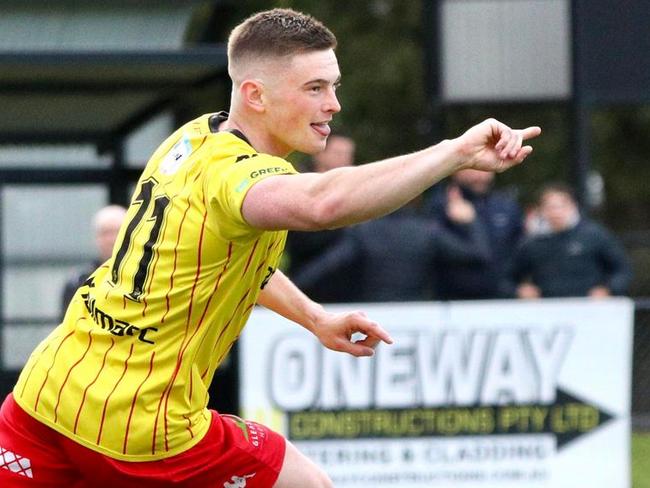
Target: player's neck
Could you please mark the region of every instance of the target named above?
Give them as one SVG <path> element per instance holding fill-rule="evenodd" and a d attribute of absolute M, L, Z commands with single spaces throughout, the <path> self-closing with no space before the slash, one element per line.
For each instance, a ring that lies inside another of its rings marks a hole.
<path fill-rule="evenodd" d="M 268 132 L 265 127 L 256 123 L 254 117 L 248 117 L 242 116 L 235 110 L 229 113 L 229 118 L 220 124 L 219 130 L 237 130 L 244 134 L 252 146 L 257 152 L 285 158 L 291 153 L 291 150 L 278 147 L 269 136 Z"/>

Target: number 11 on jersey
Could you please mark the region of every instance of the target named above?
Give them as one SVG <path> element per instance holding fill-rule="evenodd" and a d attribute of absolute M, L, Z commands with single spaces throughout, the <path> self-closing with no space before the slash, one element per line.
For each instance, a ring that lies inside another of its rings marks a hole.
<path fill-rule="evenodd" d="M 158 181 L 152 178 L 142 182 L 139 193 L 133 203 L 141 203 L 134 217 L 129 221 L 119 248 L 115 257 L 111 272 L 111 280 L 116 286 L 120 279 L 120 271 L 129 250 L 135 232 L 145 232 L 140 224 L 144 217 L 151 211 L 151 215 L 146 221 L 153 221 L 153 225 L 150 230 L 148 238 L 141 251 L 132 248 L 130 256 L 141 256 L 133 279 L 133 289 L 125 296 L 135 301 L 139 301 L 143 293 L 153 255 L 153 249 L 160 236 L 166 209 L 170 202 L 170 198 L 165 195 L 157 196 L 153 201 L 153 208 L 150 210 L 153 195 L 153 191 Z"/>

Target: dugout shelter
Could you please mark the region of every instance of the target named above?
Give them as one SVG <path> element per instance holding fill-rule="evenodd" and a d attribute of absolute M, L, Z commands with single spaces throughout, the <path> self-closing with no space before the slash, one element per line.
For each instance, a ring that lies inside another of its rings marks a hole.
<path fill-rule="evenodd" d="M 193 0 L 85 1 L 0 0 L 0 229 L 0 396 L 5 397 L 32 348 L 56 325 L 60 312 L 60 296 L 66 278 L 85 261 L 92 262 L 94 249 L 91 225 L 93 213 L 108 203 L 125 204 L 149 155 L 180 121 L 194 115 L 186 108 L 197 98 L 228 90 L 226 45 L 208 41 L 207 26 L 224 13 L 222 2 Z M 219 406 L 227 411 L 233 406 Z"/>

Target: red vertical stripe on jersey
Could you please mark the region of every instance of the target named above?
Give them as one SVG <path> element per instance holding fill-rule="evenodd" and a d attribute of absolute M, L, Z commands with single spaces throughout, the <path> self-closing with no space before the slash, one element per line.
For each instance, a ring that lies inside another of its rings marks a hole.
<path fill-rule="evenodd" d="M 115 339 L 111 338 L 111 344 L 105 352 L 103 358 L 102 364 L 95 377 L 85 388 L 82 397 L 77 413 L 73 430 L 76 435 L 79 420 L 80 416 L 89 388 L 93 386 L 98 379 L 105 365 L 107 356 L 109 352 L 113 347 L 115 343 Z"/>
<path fill-rule="evenodd" d="M 207 375 L 207 374 L 210 369 L 209 364 L 205 369 L 201 375 L 201 379 L 204 380 Z"/>
<path fill-rule="evenodd" d="M 103 284 L 106 284 L 108 289 L 107 290 L 104 296 L 104 300 L 107 300 L 108 298 L 108 297 L 115 287 L 115 286 L 116 285 L 109 281 L 104 281 Z"/>
<path fill-rule="evenodd" d="M 165 296 L 166 306 L 166 310 L 161 320 L 161 323 L 164 323 L 166 317 L 169 312 L 170 308 L 170 304 L 169 297 L 174 285 L 174 277 L 177 265 L 178 253 L 178 247 L 180 243 L 182 233 L 182 229 L 188 212 L 191 206 L 190 201 L 189 195 L 187 201 L 187 206 L 184 212 L 179 224 L 177 238 L 173 251 L 174 255 L 174 259 L 172 271 L 170 275 L 170 285 L 168 290 Z M 187 173 L 185 179 L 183 186 L 187 185 Z"/>
<path fill-rule="evenodd" d="M 122 454 L 126 454 L 128 438 L 130 427 L 132 417 L 138 395 L 140 390 L 152 373 L 155 354 L 155 351 L 151 353 L 150 364 L 149 370 L 146 376 L 136 390 L 131 405 L 128 417 L 125 431 L 125 435 Z"/>
<path fill-rule="evenodd" d="M 38 363 L 38 360 L 33 360 L 32 365 L 21 390 L 20 396 L 22 397 L 24 395 L 24 391 L 31 377 L 32 372 L 34 371 L 35 367 Z M 42 350 L 39 356 L 39 360 L 43 355 L 49 348 L 51 344 L 52 343 L 48 343 L 46 347 Z"/>
<path fill-rule="evenodd" d="M 55 353 L 53 357 L 51 365 L 47 371 L 46 376 L 40 388 L 35 401 L 34 407 L 34 411 L 37 412 L 39 400 L 40 400 L 40 395 L 49 377 L 49 374 L 55 364 L 56 358 L 60 349 L 65 341 L 74 334 L 74 330 L 65 336 L 59 344 Z"/>
<path fill-rule="evenodd" d="M 221 364 L 225 356 L 229 351 L 233 344 L 237 339 L 238 337 L 234 339 L 224 351 L 218 359 L 216 364 Z M 245 315 L 255 304 L 256 303 L 252 303 L 244 310 L 243 314 Z"/>
<path fill-rule="evenodd" d="M 193 375 L 194 374 L 190 373 L 189 378 L 189 400 L 191 403 L 191 400 L 193 392 Z M 190 341 L 191 343 L 191 338 L 189 342 L 188 340 L 188 345 Z"/>
<path fill-rule="evenodd" d="M 163 401 L 165 402 L 164 415 L 164 432 L 165 450 L 168 450 L 168 445 L 167 432 L 168 434 L 167 418 L 168 398 L 181 365 L 182 361 L 182 355 L 185 349 L 185 342 L 188 334 L 193 304 L 194 295 L 198 281 L 200 277 L 202 248 L 203 238 L 207 216 L 207 209 L 204 213 L 199 239 L 197 255 L 197 268 L 193 285 L 191 292 L 187 319 L 183 339 L 178 353 L 176 366 L 171 378 L 164 390 L 160 398 L 154 424 L 152 446 L 152 454 L 155 453 L 155 446 L 156 440 L 158 419 Z"/>
<path fill-rule="evenodd" d="M 242 273 L 242 276 L 244 276 L 248 270 L 251 261 L 256 249 L 259 242 L 259 237 L 255 242 L 252 249 L 250 254 L 247 260 L 247 262 L 244 269 Z"/>
<path fill-rule="evenodd" d="M 98 435 L 97 439 L 96 444 L 99 445 L 101 441 L 101 436 L 103 431 L 103 427 L 105 419 L 105 416 L 108 404 L 112 395 L 124 377 L 128 369 L 128 361 L 132 354 L 134 346 L 135 345 L 131 344 L 129 354 L 124 363 L 124 368 L 122 374 L 105 400 L 101 418 L 100 423 Z"/>
<path fill-rule="evenodd" d="M 223 327 L 217 339 L 214 344 L 213 351 L 216 349 L 222 338 L 227 329 L 234 318 L 239 308 L 246 298 L 251 292 L 252 288 L 249 288 L 246 292 L 241 298 L 234 310 L 229 319 Z M 207 368 L 203 373 L 202 377 L 204 377 L 207 372 Z M 253 305 L 247 309 L 248 311 Z M 216 362 L 219 364 L 219 361 Z"/>
<path fill-rule="evenodd" d="M 252 290 L 250 287 L 241 298 L 234 310 L 229 319 L 223 327 L 218 337 L 213 346 L 212 354 L 213 356 L 216 351 L 220 341 L 228 327 L 234 318 L 237 311 L 246 298 Z M 205 377 L 210 369 L 211 362 L 202 373 L 201 376 L 202 380 Z M 256 268 L 256 273 L 259 273 L 266 261 Z M 245 312 L 249 310 L 254 306 L 255 302 L 248 306 Z M 220 359 L 215 363 L 218 365 L 225 355 L 225 352 Z M 255 281 L 260 280 L 261 275 L 254 280 Z M 229 350 L 230 346 L 226 349 L 226 353 Z"/>
<path fill-rule="evenodd" d="M 232 253 L 232 249 L 233 245 L 230 241 L 228 248 L 228 253 L 226 261 L 216 281 L 213 290 L 208 299 L 206 305 L 199 321 L 199 324 L 195 330 L 193 335 L 188 343 L 189 344 L 200 327 L 203 322 L 209 308 L 211 302 L 218 290 L 221 279 L 223 275 L 228 268 L 231 259 Z M 201 340 L 197 347 L 197 351 L 201 349 L 205 336 L 205 334 L 201 339 Z M 191 402 L 193 392 L 192 383 L 190 383 L 190 387 L 189 398 Z"/>
<path fill-rule="evenodd" d="M 274 250 L 280 244 L 281 240 L 282 239 L 276 238 L 267 246 L 267 250 L 266 252 L 267 256 L 266 256 L 268 259 L 268 254 Z"/>
<path fill-rule="evenodd" d="M 233 344 L 235 343 L 238 338 L 238 337 L 233 340 L 232 340 L 228 346 L 220 356 L 217 360 L 217 363 L 215 364 L 220 364 L 228 353 L 231 349 Z"/>
<path fill-rule="evenodd" d="M 191 428 L 191 422 L 188 416 L 184 414 L 183 417 L 187 420 L 188 424 L 188 425 L 186 428 L 190 434 L 190 437 L 193 438 L 194 436 L 193 432 Z"/>
<path fill-rule="evenodd" d="M 150 271 L 147 272 L 148 281 L 149 281 L 146 294 L 142 298 L 143 302 L 142 317 L 146 316 L 147 303 L 146 296 L 150 294 L 152 284 L 154 280 L 155 273 L 156 267 L 158 263 L 160 254 L 159 250 L 157 245 L 155 248 L 155 256 L 151 265 Z M 161 241 L 164 240 L 164 233 L 166 228 L 166 224 L 161 233 L 162 234 Z"/>
<path fill-rule="evenodd" d="M 266 255 L 268 256 L 269 253 L 277 247 L 280 241 L 281 240 L 277 239 L 276 240 L 272 242 L 267 246 Z M 268 260 L 263 260 L 258 266 L 255 271 L 256 273 L 258 272 L 267 264 Z"/>
<path fill-rule="evenodd" d="M 54 423 L 56 423 L 58 419 L 58 407 L 60 403 L 62 392 L 69 378 L 71 373 L 83 360 L 86 356 L 92 344 L 92 328 L 88 332 L 89 341 L 86 349 L 83 354 L 79 360 L 75 362 L 67 373 L 58 393 L 57 400 L 54 410 Z"/>

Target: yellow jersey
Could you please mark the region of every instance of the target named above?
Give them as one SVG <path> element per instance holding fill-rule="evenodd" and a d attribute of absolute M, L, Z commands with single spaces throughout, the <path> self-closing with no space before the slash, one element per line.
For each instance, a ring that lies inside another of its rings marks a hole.
<path fill-rule="evenodd" d="M 256 183 L 271 175 L 296 173 L 291 164 L 278 157 L 257 153 L 240 132 L 217 131 L 226 114 L 207 114 L 177 129 L 153 154 L 138 183 L 112 255 L 77 291 L 61 324 L 35 349 L 23 370 L 13 392 L 16 402 L 30 415 L 77 442 L 113 458 L 132 461 L 149 461 L 168 457 L 187 450 L 200 441 L 209 427 L 208 388 L 214 373 L 241 332 L 264 284 L 275 270 L 284 247 L 286 231 L 270 232 L 251 228 L 240 214 L 246 192 Z"/>

